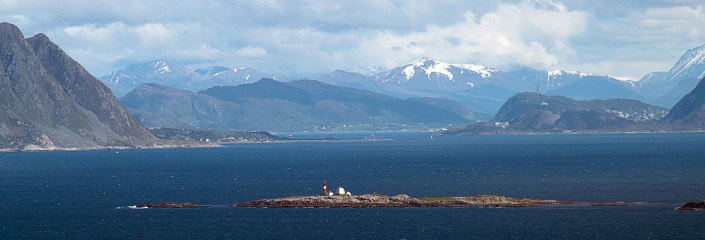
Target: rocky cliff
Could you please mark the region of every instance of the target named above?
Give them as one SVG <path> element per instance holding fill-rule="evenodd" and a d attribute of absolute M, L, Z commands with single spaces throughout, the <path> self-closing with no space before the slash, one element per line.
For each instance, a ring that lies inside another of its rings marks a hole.
<path fill-rule="evenodd" d="M 693 90 L 678 101 L 673 107 L 668 115 L 662 120 L 675 130 L 698 131 L 705 131 L 705 80 L 703 78 Z"/>
<path fill-rule="evenodd" d="M 105 86 L 91 75 L 80 65 L 42 34 L 26 39 L 17 27 L 8 23 L 0 23 L 0 149 L 19 149 L 89 148 L 110 147 L 128 147 L 153 145 L 155 138 L 135 120 Z"/>

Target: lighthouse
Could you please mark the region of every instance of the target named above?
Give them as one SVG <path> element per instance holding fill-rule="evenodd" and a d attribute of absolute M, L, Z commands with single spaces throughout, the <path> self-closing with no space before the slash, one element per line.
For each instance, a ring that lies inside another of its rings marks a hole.
<path fill-rule="evenodd" d="M 323 184 L 323 196 L 327 196 L 327 189 L 326 182 L 324 179 Z"/>

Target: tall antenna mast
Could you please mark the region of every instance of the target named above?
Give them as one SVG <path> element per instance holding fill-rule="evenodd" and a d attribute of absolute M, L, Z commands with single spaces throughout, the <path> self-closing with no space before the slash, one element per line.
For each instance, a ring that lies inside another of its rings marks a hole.
<path fill-rule="evenodd" d="M 539 83 L 537 83 L 536 87 L 536 91 L 538 95 L 542 95 L 541 94 L 539 90 Z"/>

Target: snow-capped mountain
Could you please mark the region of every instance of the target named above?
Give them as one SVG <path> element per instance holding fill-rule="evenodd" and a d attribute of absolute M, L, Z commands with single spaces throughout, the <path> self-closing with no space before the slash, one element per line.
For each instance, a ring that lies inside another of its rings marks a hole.
<path fill-rule="evenodd" d="M 156 60 L 152 61 L 133 64 L 124 69 L 116 70 L 106 75 L 98 78 L 103 82 L 112 90 L 115 95 L 119 97 L 123 96 L 133 89 L 144 83 L 156 83 L 171 87 L 195 92 L 219 85 L 237 85 L 256 81 L 262 78 L 267 78 L 280 79 L 276 76 L 253 69 L 245 68 L 239 68 L 235 69 L 217 66 L 201 69 L 193 70 L 178 64 L 162 60 Z"/>
<path fill-rule="evenodd" d="M 450 64 L 427 58 L 422 58 L 415 62 L 386 71 L 375 73 L 373 76 L 377 81 L 388 84 L 404 85 L 410 88 L 432 90 L 464 90 L 485 85 L 492 85 L 519 92 L 526 91 L 536 91 L 547 92 L 566 87 L 577 82 L 588 81 L 606 81 L 629 88 L 635 87 L 635 81 L 622 80 L 609 76 L 598 75 L 572 71 L 554 70 L 549 72 L 519 67 L 504 71 L 489 67 L 473 64 Z"/>
<path fill-rule="evenodd" d="M 668 107 L 672 106 L 682 97 L 694 88 L 697 84 L 705 75 L 705 45 L 703 45 L 686 51 L 672 68 L 667 72 L 654 72 L 646 75 L 639 82 L 643 95 L 647 96 L 646 101 L 652 104 Z"/>
<path fill-rule="evenodd" d="M 677 81 L 683 79 L 690 78 L 694 78 L 701 79 L 705 74 L 705 45 L 699 47 L 687 50 L 685 53 L 668 73 L 663 81 Z"/>
<path fill-rule="evenodd" d="M 492 77 L 492 74 L 498 72 L 498 70 L 479 65 L 469 64 L 450 64 L 438 61 L 428 58 L 422 58 L 417 61 L 386 71 L 376 73 L 374 76 L 376 80 L 385 83 L 404 85 L 411 88 L 422 89 L 430 89 L 461 90 L 488 83 L 488 79 Z"/>
<path fill-rule="evenodd" d="M 143 83 L 157 83 L 181 89 L 188 89 L 204 85 L 213 85 L 209 80 L 196 72 L 180 65 L 163 60 L 156 60 L 148 62 L 133 64 L 124 69 L 116 70 L 106 75 L 98 78 L 102 81 L 111 89 L 116 96 L 120 97 Z"/>
<path fill-rule="evenodd" d="M 410 97 L 439 97 L 455 100 L 472 110 L 488 114 L 494 114 L 508 97 L 520 92 L 533 92 L 537 91 L 550 94 L 563 94 L 569 97 L 581 100 L 615 98 L 638 98 L 635 91 L 636 85 L 633 81 L 622 80 L 612 77 L 576 72 L 557 70 L 548 72 L 529 68 L 517 67 L 505 71 L 490 67 L 474 64 L 450 64 L 428 58 L 422 58 L 417 61 L 387 70 L 367 75 L 339 71 L 326 75 L 320 76 L 317 80 L 333 84 L 383 93 L 403 98 Z"/>

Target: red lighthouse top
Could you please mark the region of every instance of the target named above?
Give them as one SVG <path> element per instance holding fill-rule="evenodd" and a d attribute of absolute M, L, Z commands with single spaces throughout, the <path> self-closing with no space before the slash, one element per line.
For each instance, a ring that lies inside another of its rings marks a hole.
<path fill-rule="evenodd" d="M 326 182 L 324 179 L 323 184 L 323 196 L 326 196 L 327 195 L 327 191 Z"/>

